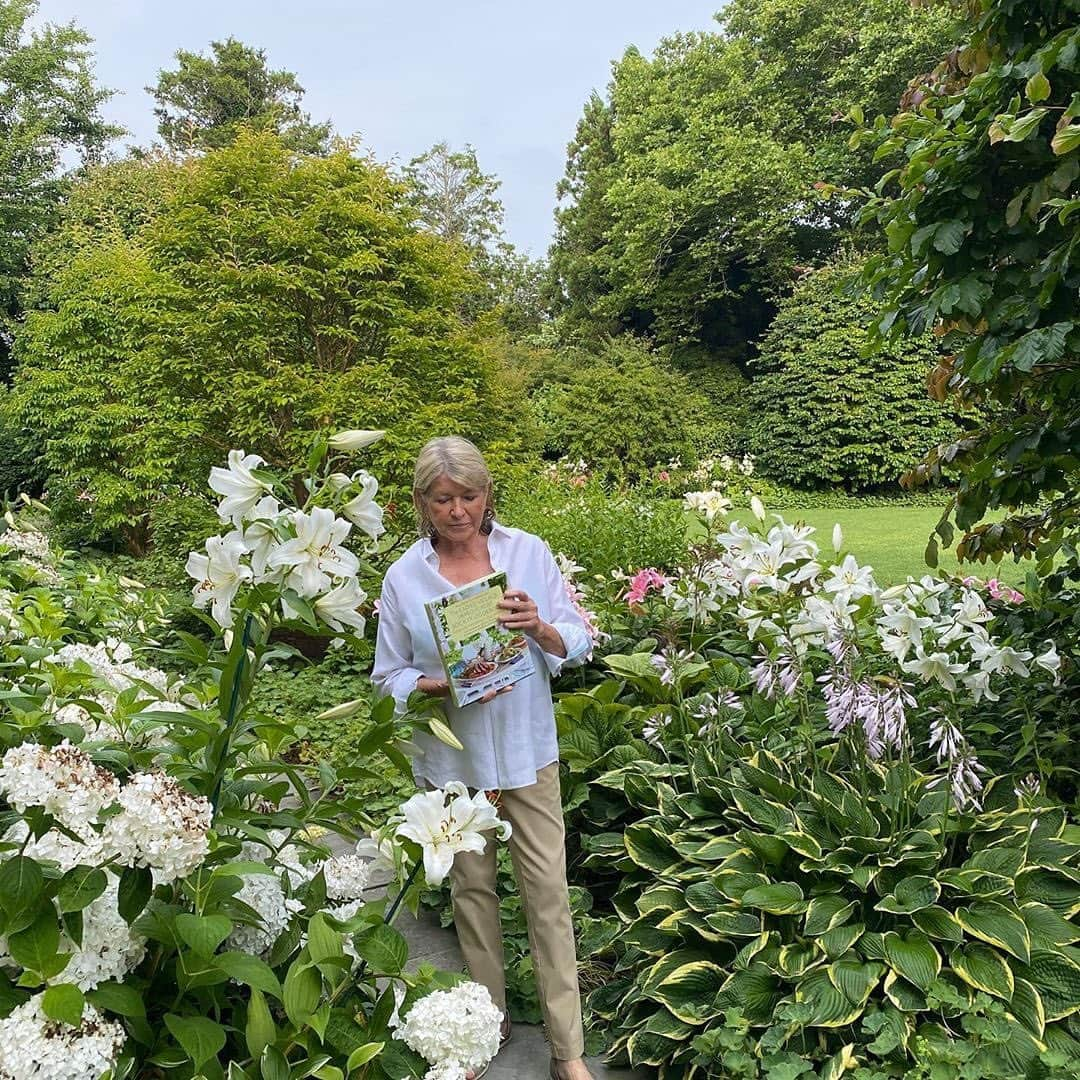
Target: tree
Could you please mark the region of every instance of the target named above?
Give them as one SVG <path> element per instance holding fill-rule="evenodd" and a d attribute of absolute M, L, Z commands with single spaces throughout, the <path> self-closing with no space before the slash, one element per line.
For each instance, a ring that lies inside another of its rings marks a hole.
<path fill-rule="evenodd" d="M 90 50 L 91 39 L 74 25 L 45 27 L 31 32 L 28 25 L 38 9 L 35 0 L 0 0 L 0 383 L 9 376 L 10 334 L 21 313 L 21 294 L 28 268 L 29 249 L 49 230 L 68 182 L 61 169 L 65 156 L 73 152 L 83 163 L 98 158 L 108 140 L 121 131 L 104 123 L 99 110 L 111 94 L 97 85 L 93 75 Z"/>
<path fill-rule="evenodd" d="M 593 324 L 597 332 L 643 331 L 662 343 L 700 343 L 715 353 L 745 360 L 774 313 L 775 300 L 789 288 L 794 266 L 825 260 L 836 250 L 851 215 L 837 200 L 824 205 L 814 190 L 816 183 L 848 184 L 881 175 L 866 153 L 848 150 L 842 114 L 860 102 L 892 108 L 915 67 L 939 55 L 954 35 L 955 21 L 936 12 L 912 11 L 907 0 L 735 0 L 721 16 L 721 33 L 678 34 L 663 41 L 650 60 L 630 48 L 614 66 L 606 98 L 591 97 L 570 148 L 551 256 L 555 297 L 568 322 Z"/>
<path fill-rule="evenodd" d="M 201 488 L 206 472 L 231 447 L 243 448 L 282 468 L 302 459 L 314 428 L 387 428 L 390 434 L 373 449 L 373 466 L 391 482 L 408 482 L 407 463 L 431 432 L 457 432 L 510 453 L 517 447 L 513 408 L 503 399 L 498 369 L 457 313 L 461 298 L 475 283 L 458 250 L 414 228 L 404 191 L 383 168 L 343 147 L 324 158 L 298 157 L 272 133 L 241 132 L 230 146 L 165 166 L 142 163 L 132 168 L 171 168 L 166 195 L 147 221 L 129 232 L 112 227 L 70 245 L 68 261 L 48 260 L 41 287 L 49 306 L 30 314 L 17 339 L 18 370 L 8 407 L 20 423 L 41 433 L 54 511 L 93 539 L 121 535 L 134 550 L 146 548 L 154 519 L 176 521 L 175 503 Z M 84 230 L 87 214 L 79 213 L 65 229 Z"/>
<path fill-rule="evenodd" d="M 305 92 L 293 72 L 269 69 L 265 50 L 252 48 L 231 37 L 223 42 L 211 42 L 211 57 L 181 49 L 175 55 L 177 70 L 160 70 L 156 85 L 145 89 L 155 97 L 159 133 L 169 148 L 182 151 L 219 148 L 233 141 L 243 126 L 277 133 L 287 147 L 303 153 L 326 154 L 332 127 L 329 122 L 314 125 L 300 104 Z"/>
<path fill-rule="evenodd" d="M 881 311 L 868 297 L 851 292 L 861 265 L 857 263 L 838 263 L 807 275 L 784 302 L 763 341 L 746 397 L 746 414 L 750 421 L 750 447 L 764 473 L 788 485 L 811 488 L 840 485 L 852 490 L 894 487 L 915 450 L 956 438 L 963 430 L 955 411 L 931 400 L 925 392 L 925 378 L 941 355 L 932 335 L 903 340 L 869 351 L 867 326 Z"/>
<path fill-rule="evenodd" d="M 954 476 L 959 489 L 936 532 L 947 546 L 953 538 L 952 521 L 966 532 L 957 548 L 958 556 L 982 560 L 1038 553 L 1044 569 L 1063 547 L 1075 560 L 1080 518 L 1080 320 L 1075 299 L 1080 283 L 1080 29 L 1077 0 L 979 0 L 969 5 L 977 19 L 968 42 L 910 88 L 902 116 L 856 133 L 892 165 L 883 194 L 869 200 L 865 217 L 883 229 L 889 249 L 870 261 L 866 277 L 887 305 L 876 332 L 889 337 L 936 328 L 948 350 L 931 383 L 935 392 L 983 401 L 992 420 L 979 431 L 935 449 L 906 478 L 912 485 Z M 980 524 L 988 509 L 1014 510 L 1006 520 Z"/>
<path fill-rule="evenodd" d="M 464 250 L 483 285 L 480 292 L 467 304 L 466 312 L 473 318 L 495 309 L 503 326 L 513 338 L 536 330 L 547 314 L 542 285 L 547 273 L 540 263 L 517 251 L 504 237 L 504 207 L 497 194 L 502 184 L 495 175 L 482 172 L 475 149 L 468 143 L 462 151 L 453 151 L 444 140 L 413 160 L 402 170 L 419 226 Z"/>

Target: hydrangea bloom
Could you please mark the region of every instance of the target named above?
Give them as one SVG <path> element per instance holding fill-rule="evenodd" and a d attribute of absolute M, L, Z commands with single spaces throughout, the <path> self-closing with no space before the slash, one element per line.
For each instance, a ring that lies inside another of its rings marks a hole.
<path fill-rule="evenodd" d="M 160 670 L 144 667 L 133 662 L 131 647 L 125 643 L 111 639 L 103 643 L 92 644 L 74 643 L 65 645 L 49 658 L 50 662 L 70 667 L 80 662 L 86 664 L 97 678 L 107 684 L 113 697 L 139 682 L 149 684 L 164 697 L 168 697 L 170 690 L 168 676 Z"/>
<path fill-rule="evenodd" d="M 332 900 L 351 901 L 359 899 L 368 885 L 372 863 L 355 853 L 336 856 L 323 862 L 321 866 L 326 882 L 327 897 Z"/>
<path fill-rule="evenodd" d="M 443 1077 L 457 1075 L 447 1069 L 477 1070 L 493 1058 L 499 1050 L 502 1015 L 485 987 L 468 981 L 448 991 L 435 991 L 414 1004 L 394 1035 L 442 1072 L 429 1072 L 427 1077 Z"/>
<path fill-rule="evenodd" d="M 117 1023 L 108 1022 L 89 1004 L 85 1004 L 80 1027 L 75 1027 L 47 1018 L 42 1011 L 40 995 L 16 1007 L 0 1024 L 0 1080 L 95 1080 L 112 1067 L 125 1041 L 124 1029 Z"/>
<path fill-rule="evenodd" d="M 49 748 L 33 743 L 25 743 L 11 748 L 4 754 L 0 768 L 0 789 L 15 808 L 21 812 L 29 806 L 41 807 L 63 825 L 83 835 L 88 822 L 96 818 L 102 809 L 116 800 L 120 793 L 120 785 L 111 773 L 95 765 L 86 753 L 65 740 L 58 747 Z"/>
<path fill-rule="evenodd" d="M 73 983 L 84 991 L 110 980 L 120 981 L 139 964 L 144 955 L 146 939 L 133 931 L 118 911 L 118 879 L 111 876 L 109 885 L 104 893 L 83 910 L 83 927 L 81 945 L 65 940 L 60 948 L 71 953 L 71 957 L 64 969 L 53 981 L 60 983 Z"/>
<path fill-rule="evenodd" d="M 190 874 L 206 857 L 209 847 L 207 834 L 211 823 L 211 806 L 204 797 L 190 795 L 175 780 L 162 773 L 136 773 L 124 786 L 117 800 L 122 811 L 108 821 L 105 831 L 106 844 L 130 865 L 150 866 L 156 883 L 167 883 Z"/>
<path fill-rule="evenodd" d="M 287 897 L 279 876 L 272 874 L 251 874 L 243 876 L 243 886 L 236 894 L 236 899 L 248 905 L 258 913 L 261 921 L 259 925 L 236 925 L 230 934 L 227 943 L 228 947 L 256 956 L 263 956 L 268 952 L 277 938 L 287 927 L 294 916 L 303 910 L 303 902 Z"/>

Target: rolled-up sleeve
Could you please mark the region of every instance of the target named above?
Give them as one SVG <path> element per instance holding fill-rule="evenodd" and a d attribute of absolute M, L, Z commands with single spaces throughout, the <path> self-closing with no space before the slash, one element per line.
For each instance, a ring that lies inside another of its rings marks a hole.
<path fill-rule="evenodd" d="M 404 712 L 409 695 L 415 690 L 417 680 L 425 673 L 413 665 L 413 652 L 411 636 L 405 623 L 401 618 L 396 594 L 388 582 L 384 582 L 380 599 L 375 657 L 372 673 L 372 681 L 380 696 L 390 695 L 395 699 L 397 711 Z"/>
<path fill-rule="evenodd" d="M 563 668 L 581 665 L 588 661 L 592 654 L 592 640 L 584 621 L 576 609 L 568 593 L 566 583 L 548 546 L 542 542 L 541 557 L 544 563 L 544 580 L 546 591 L 547 621 L 551 623 L 558 632 L 566 649 L 566 657 L 544 652 L 544 658 L 551 676 L 556 677 Z"/>

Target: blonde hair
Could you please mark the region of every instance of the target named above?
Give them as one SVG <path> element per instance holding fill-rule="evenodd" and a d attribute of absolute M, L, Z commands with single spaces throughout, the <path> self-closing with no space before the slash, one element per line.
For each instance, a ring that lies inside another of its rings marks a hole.
<path fill-rule="evenodd" d="M 460 436 L 444 436 L 429 440 L 419 452 L 414 472 L 413 500 L 418 516 L 421 535 L 434 537 L 434 530 L 426 511 L 425 502 L 430 489 L 440 477 L 444 476 L 465 488 L 484 491 L 486 500 L 483 532 L 489 532 L 494 514 L 492 477 L 482 454 L 472 442 Z"/>

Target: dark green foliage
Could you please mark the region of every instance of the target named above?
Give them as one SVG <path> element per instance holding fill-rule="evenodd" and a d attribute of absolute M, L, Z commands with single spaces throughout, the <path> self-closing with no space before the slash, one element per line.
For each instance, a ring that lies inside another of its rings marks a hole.
<path fill-rule="evenodd" d="M 868 326 L 881 309 L 853 287 L 854 269 L 840 265 L 807 275 L 782 306 L 763 342 L 746 398 L 751 450 L 760 468 L 778 482 L 805 488 L 840 486 L 853 490 L 893 487 L 915 454 L 957 437 L 961 430 L 955 408 L 947 408 L 929 398 L 924 381 L 940 356 L 932 338 L 903 339 L 867 354 Z"/>
<path fill-rule="evenodd" d="M 916 771 L 861 766 L 859 787 L 842 778 L 840 770 L 809 775 L 769 754 L 731 743 L 723 760 L 700 750 L 687 767 L 628 764 L 598 779 L 646 815 L 626 828 L 622 840 L 630 864 L 614 903 L 623 926 L 616 940 L 617 977 L 589 998 L 594 1012 L 610 1024 L 616 1052 L 682 1076 L 694 1061 L 710 1075 L 748 1077 L 799 1076 L 780 1069 L 801 1062 L 825 1068 L 818 1076 L 842 1076 L 830 1062 L 864 1066 L 866 1077 L 966 1076 L 1004 1078 L 1073 1076 L 1080 1061 L 1069 1018 L 1080 1008 L 1080 927 L 1074 919 L 1080 897 L 1075 870 L 1080 854 L 1062 809 L 1044 807 L 957 815 Z M 921 1072 L 920 1066 L 951 1055 L 971 1063 L 965 1073 Z M 997 1033 L 979 1022 L 992 1017 Z"/>
<path fill-rule="evenodd" d="M 4 404 L 7 394 L 6 390 L 0 385 L 0 498 L 12 498 L 21 491 L 33 495 L 39 495 L 44 478 L 39 446 L 32 436 L 31 432 L 12 423 L 4 413 Z"/>
<path fill-rule="evenodd" d="M 231 37 L 224 41 L 211 42 L 211 57 L 181 49 L 175 55 L 177 70 L 160 70 L 156 85 L 145 89 L 157 100 L 158 131 L 168 146 L 175 150 L 212 149 L 229 145 L 244 128 L 275 132 L 289 148 L 305 153 L 327 153 L 331 127 L 329 122 L 315 125 L 299 105 L 305 92 L 293 72 L 269 70 L 265 50 L 252 48 Z"/>
<path fill-rule="evenodd" d="M 1080 270 L 1076 254 L 1080 230 L 1080 31 L 1077 2 L 982 0 L 971 8 L 980 17 L 969 42 L 913 87 L 902 116 L 856 133 L 856 141 L 873 143 L 887 164 L 895 164 L 881 196 L 870 201 L 866 216 L 877 221 L 888 240 L 888 252 L 872 260 L 866 276 L 889 304 L 879 330 L 892 336 L 939 326 L 952 357 L 935 379 L 941 387 L 986 401 L 993 421 L 983 432 L 932 452 L 908 479 L 914 484 L 956 473 L 960 475 L 954 522 L 967 532 L 957 552 L 978 560 L 1038 551 L 1045 567 L 1061 545 L 1073 552 L 1077 533 L 1080 418 L 1080 321 L 1076 301 Z M 989 508 L 1023 511 L 1004 522 L 976 526 Z M 953 536 L 946 516 L 939 535 L 948 544 Z"/>
<path fill-rule="evenodd" d="M 606 95 L 590 97 L 569 150 L 552 253 L 553 294 L 568 323 L 602 333 L 645 332 L 664 342 L 699 342 L 711 351 L 747 358 L 749 346 L 769 323 L 773 297 L 787 286 L 794 267 L 833 251 L 849 222 L 852 210 L 818 202 L 815 183 L 871 183 L 885 170 L 864 151 L 849 149 L 841 119 L 855 105 L 892 112 L 908 79 L 943 54 L 955 39 L 955 19 L 946 8 L 915 8 L 906 0 L 737 0 L 720 14 L 721 33 L 678 34 L 664 40 L 649 60 L 632 47 L 616 62 Z"/>
<path fill-rule="evenodd" d="M 707 400 L 693 389 L 689 380 L 644 346 L 631 338 L 616 338 L 597 354 L 572 348 L 550 355 L 529 373 L 532 404 L 542 430 L 544 455 L 550 459 L 583 460 L 594 475 L 605 480 L 636 481 L 674 458 L 689 458 L 693 453 L 691 434 L 698 420 L 710 410 Z"/>
<path fill-rule="evenodd" d="M 388 482 L 406 478 L 414 452 L 434 431 L 454 431 L 515 448 L 513 409 L 492 407 L 502 393 L 496 361 L 480 349 L 478 335 L 464 326 L 457 311 L 473 280 L 460 255 L 435 237 L 416 232 L 402 189 L 379 167 L 344 150 L 323 158 L 296 156 L 274 135 L 248 132 L 227 147 L 178 164 L 154 161 L 96 178 L 102 193 L 113 183 L 143 191 L 146 170 L 166 174 L 166 195 L 144 221 L 102 219 L 95 197 L 81 200 L 36 285 L 47 308 L 30 314 L 18 340 L 20 366 L 11 397 L 14 417 L 43 436 L 55 512 L 92 538 L 120 536 L 136 551 L 146 549 L 150 515 L 171 496 L 203 489 L 208 471 L 232 446 L 259 453 L 272 464 L 303 462 L 313 428 L 391 428 L 391 434 L 376 447 L 373 465 Z"/>
<path fill-rule="evenodd" d="M 0 0 L 0 247 L 0 382 L 8 379 L 11 326 L 21 312 L 22 294 L 31 246 L 47 232 L 69 182 L 61 174 L 62 161 L 72 152 L 84 162 L 98 157 L 107 141 L 120 131 L 104 123 L 99 110 L 111 94 L 95 84 L 90 59 L 90 38 L 74 25 L 32 27 L 38 8 L 37 0 Z"/>

